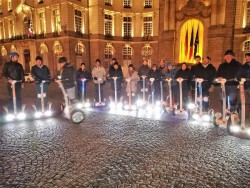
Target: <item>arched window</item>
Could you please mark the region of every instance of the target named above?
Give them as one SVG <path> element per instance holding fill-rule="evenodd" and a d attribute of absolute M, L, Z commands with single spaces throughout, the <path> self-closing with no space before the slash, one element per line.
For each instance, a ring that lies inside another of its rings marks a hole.
<path fill-rule="evenodd" d="M 202 23 L 197 19 L 190 19 L 183 24 L 181 28 L 180 39 L 180 45 L 179 62 L 188 62 L 192 63 L 194 62 L 194 58 L 197 54 L 198 55 L 202 56 L 203 48 L 204 28 Z"/>
<path fill-rule="evenodd" d="M 131 46 L 129 45 L 131 44 L 125 44 L 125 47 L 124 47 L 122 52 L 123 56 L 123 65 L 129 66 L 127 65 L 131 64 L 132 55 L 133 51 Z"/>
<path fill-rule="evenodd" d="M 59 41 L 55 41 L 53 47 L 53 49 L 54 53 L 58 55 L 58 56 L 61 55 L 61 54 L 63 50 L 63 48 Z"/>
<path fill-rule="evenodd" d="M 48 53 L 48 47 L 47 46 L 43 41 L 40 46 L 40 54 L 43 54 Z"/>
<path fill-rule="evenodd" d="M 7 51 L 5 47 L 3 46 L 2 45 L 1 52 L 2 57 L 3 56 L 7 56 Z"/>
<path fill-rule="evenodd" d="M 244 54 L 245 53 L 250 52 L 250 40 L 246 41 L 245 40 L 243 47 Z"/>
<path fill-rule="evenodd" d="M 84 46 L 80 40 L 76 45 L 75 49 L 76 55 L 77 56 L 83 56 L 84 50 Z"/>
<path fill-rule="evenodd" d="M 16 47 L 12 44 L 10 50 L 10 52 L 17 52 L 17 51 Z"/>
<path fill-rule="evenodd" d="M 111 43 L 107 43 L 107 44 L 104 51 L 105 56 L 105 60 L 111 59 L 113 56 L 115 51 L 114 48 Z"/>
<path fill-rule="evenodd" d="M 153 52 L 152 47 L 148 44 L 146 44 L 142 49 L 142 53 L 143 59 L 144 59 L 148 60 L 148 64 L 151 68 L 151 59 Z"/>

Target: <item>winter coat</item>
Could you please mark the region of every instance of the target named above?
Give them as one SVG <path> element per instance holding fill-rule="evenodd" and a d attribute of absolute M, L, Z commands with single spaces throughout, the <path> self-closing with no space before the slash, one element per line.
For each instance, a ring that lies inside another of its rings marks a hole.
<path fill-rule="evenodd" d="M 247 62 L 243 65 L 241 65 L 236 75 L 236 78 L 239 80 L 242 78 L 250 79 L 250 62 Z M 245 89 L 250 89 L 250 81 L 246 81 L 244 85 L 245 85 Z"/>
<path fill-rule="evenodd" d="M 91 80 L 92 79 L 91 75 L 88 71 L 84 70 L 83 69 L 83 72 L 81 68 L 79 68 L 76 73 L 76 77 L 78 89 L 81 90 L 82 86 L 82 82 L 81 79 L 85 79 L 84 78 L 88 80 Z"/>
<path fill-rule="evenodd" d="M 186 70 L 179 69 L 176 74 L 175 79 L 179 78 L 183 78 L 184 79 L 182 83 L 182 89 L 187 91 L 188 89 L 189 91 L 191 76 L 191 72 L 189 68 L 185 69 Z"/>
<path fill-rule="evenodd" d="M 155 79 L 153 83 L 154 87 L 156 90 L 159 89 L 160 85 L 160 82 L 162 78 L 162 75 L 159 69 L 156 69 L 155 71 L 152 69 L 151 68 L 148 74 L 148 78 L 150 81 L 150 78 L 154 78 Z"/>
<path fill-rule="evenodd" d="M 234 59 L 229 63 L 225 62 L 221 63 L 218 69 L 217 76 L 218 77 L 222 77 L 228 80 L 229 79 L 233 79 L 235 78 L 238 71 L 241 65 L 239 62 Z M 226 85 L 238 85 L 238 82 L 227 82 Z"/>
<path fill-rule="evenodd" d="M 75 86 L 75 70 L 73 66 L 74 65 L 72 65 L 68 63 L 66 63 L 62 69 L 61 72 L 61 78 L 64 88 L 67 89 L 71 88 Z"/>
<path fill-rule="evenodd" d="M 128 74 L 128 77 L 126 77 L 131 79 L 130 83 L 131 91 L 132 93 L 136 93 L 137 91 L 137 86 L 138 82 L 140 79 L 139 74 L 138 76 L 138 72 L 134 71 L 132 74 Z M 129 84 L 127 84 L 126 88 L 126 92 L 129 93 Z"/>
<path fill-rule="evenodd" d="M 31 72 L 32 76 L 34 79 L 36 83 L 41 83 L 42 80 L 50 81 L 51 79 L 50 71 L 48 67 L 45 65 L 40 66 L 40 67 L 36 65 L 32 66 Z"/>
<path fill-rule="evenodd" d="M 147 65 L 143 65 L 139 68 L 138 73 L 138 74 L 141 78 L 141 76 L 148 76 L 149 70 L 150 72 L 150 67 Z"/>
<path fill-rule="evenodd" d="M 172 79 L 171 84 L 171 86 L 176 86 L 178 84 L 176 80 L 175 79 L 175 75 L 176 77 L 177 70 L 173 67 L 172 69 L 167 71 L 165 75 L 165 78 L 171 78 Z"/>
<path fill-rule="evenodd" d="M 118 77 L 116 81 L 117 91 L 120 91 L 121 89 L 121 84 L 123 81 L 123 74 L 121 66 L 120 69 L 118 66 L 118 69 L 111 69 L 109 75 L 110 73 L 109 77 L 110 75 L 109 80 L 110 78 L 111 87 L 112 91 L 115 91 L 115 79 L 114 81 L 113 77 Z"/>
<path fill-rule="evenodd" d="M 93 82 L 96 84 L 100 83 L 101 84 L 105 83 L 106 79 L 106 72 L 104 68 L 105 67 L 99 66 L 101 67 L 97 67 L 95 66 L 92 71 L 92 74 Z"/>
<path fill-rule="evenodd" d="M 214 78 L 216 77 L 216 71 L 215 67 L 211 64 L 206 65 L 208 66 L 203 66 L 200 62 L 200 64 L 197 64 L 195 70 L 197 71 L 193 72 L 192 73 L 192 77 L 195 78 L 200 78 L 204 79 L 204 83 L 203 81 L 202 86 L 203 92 L 205 91 L 207 92 L 211 86 Z"/>
<path fill-rule="evenodd" d="M 24 80 L 24 72 L 23 67 L 20 63 L 12 61 L 5 63 L 3 71 L 3 76 L 7 79 L 18 80 L 22 80 L 24 82 L 25 78 Z"/>

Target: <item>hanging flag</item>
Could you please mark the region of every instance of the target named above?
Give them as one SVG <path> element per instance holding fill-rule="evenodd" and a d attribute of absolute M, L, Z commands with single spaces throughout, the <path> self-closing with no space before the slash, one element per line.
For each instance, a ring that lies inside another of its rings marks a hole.
<path fill-rule="evenodd" d="M 198 26 L 196 34 L 195 42 L 194 47 L 195 45 L 194 52 L 194 56 L 196 56 L 198 50 L 199 40 L 199 26 Z"/>
<path fill-rule="evenodd" d="M 188 55 L 188 29 L 186 30 L 185 43 L 185 49 L 184 47 L 185 51 L 185 57 L 189 56 Z"/>
<path fill-rule="evenodd" d="M 193 37 L 193 26 L 192 29 L 190 42 L 190 47 L 189 56 L 189 60 L 192 58 L 193 54 L 194 38 Z"/>

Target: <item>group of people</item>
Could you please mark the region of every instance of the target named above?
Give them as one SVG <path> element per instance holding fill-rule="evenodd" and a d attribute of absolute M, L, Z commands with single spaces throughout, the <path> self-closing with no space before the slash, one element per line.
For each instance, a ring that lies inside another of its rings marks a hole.
<path fill-rule="evenodd" d="M 125 82 L 125 78 L 129 78 L 130 83 L 126 85 L 126 93 L 131 94 L 134 99 L 142 93 L 137 91 L 144 91 L 148 90 L 149 96 L 153 93 L 156 101 L 169 95 L 169 92 L 166 80 L 171 79 L 170 85 L 174 104 L 178 105 L 180 97 L 178 77 L 183 79 L 182 85 L 183 103 L 187 105 L 190 96 L 194 99 L 195 83 L 195 78 L 201 78 L 205 81 L 202 84 L 202 95 L 208 97 L 213 90 L 215 78 L 219 79 L 224 78 L 228 80 L 236 78 L 245 78 L 250 79 L 250 53 L 245 54 L 246 63 L 240 64 L 235 58 L 235 53 L 231 50 L 227 50 L 224 55 L 224 62 L 220 64 L 218 70 L 211 64 L 211 57 L 207 56 L 202 58 L 199 55 L 195 56 L 196 63 L 189 69 L 187 62 L 181 63 L 179 70 L 171 62 L 167 62 L 160 60 L 159 65 L 154 64 L 150 67 L 145 59 L 137 72 L 133 64 L 128 65 L 127 75 L 124 76 L 122 67 L 115 58 L 112 59 L 108 71 L 103 67 L 100 59 L 96 59 L 94 68 L 91 73 L 87 71 L 84 63 L 81 64 L 79 70 L 75 71 L 74 66 L 67 62 L 67 57 L 60 57 L 58 60 L 61 70 L 59 78 L 60 78 L 71 102 L 73 102 L 85 95 L 86 97 L 86 81 L 93 80 L 95 87 L 95 101 L 104 100 L 103 91 L 103 87 L 106 81 L 110 83 L 110 87 L 113 93 L 113 98 L 115 98 L 115 93 L 118 100 L 121 96 L 122 86 Z M 24 80 L 24 71 L 22 65 L 18 62 L 19 54 L 13 51 L 10 55 L 11 60 L 4 65 L 3 75 L 8 81 L 7 87 L 9 100 L 8 107 L 11 111 L 13 108 L 12 85 L 12 80 L 20 80 L 15 85 L 17 108 L 19 111 L 21 108 L 21 90 Z M 43 64 L 43 60 L 41 56 L 37 56 L 35 59 L 36 64 L 32 67 L 31 72 L 35 82 L 35 86 L 37 94 L 37 108 L 41 107 L 40 101 L 41 95 L 43 95 L 46 101 L 46 94 L 51 80 L 51 76 L 49 68 Z M 230 100 L 231 111 L 236 110 L 237 96 L 237 90 L 238 82 L 226 82 L 226 93 Z M 245 84 L 246 92 L 249 98 L 250 92 L 250 83 L 248 80 Z M 204 110 L 209 110 L 209 102 L 204 100 Z M 44 79 L 46 81 L 43 86 L 43 94 L 41 92 L 41 83 Z M 77 86 L 77 92 L 75 91 Z"/>

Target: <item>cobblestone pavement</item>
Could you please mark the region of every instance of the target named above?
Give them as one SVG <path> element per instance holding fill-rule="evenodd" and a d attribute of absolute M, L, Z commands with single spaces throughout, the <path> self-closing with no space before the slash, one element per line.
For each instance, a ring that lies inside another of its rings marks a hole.
<path fill-rule="evenodd" d="M 189 122 L 162 121 L 110 114 L 99 112 L 88 112 L 85 122 L 79 125 L 74 125 L 61 118 L 56 118 L 11 124 L 0 125 L 0 187 L 112 187 L 129 187 L 133 188 L 148 187 L 200 187 L 250 187 L 250 141 L 229 136 L 224 128 L 215 128 L 207 123 L 202 125 Z"/>

